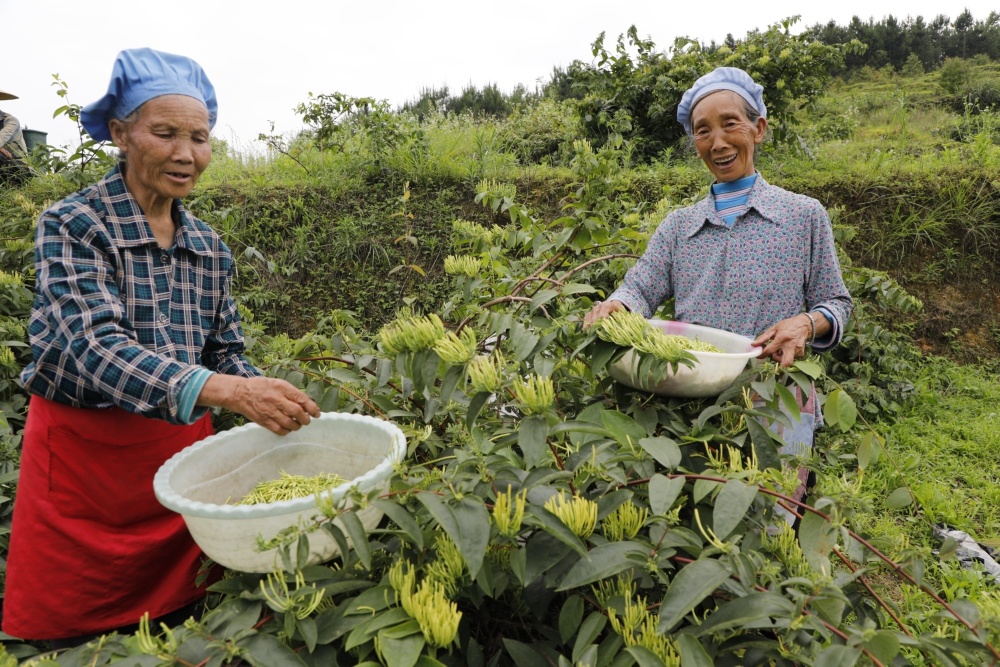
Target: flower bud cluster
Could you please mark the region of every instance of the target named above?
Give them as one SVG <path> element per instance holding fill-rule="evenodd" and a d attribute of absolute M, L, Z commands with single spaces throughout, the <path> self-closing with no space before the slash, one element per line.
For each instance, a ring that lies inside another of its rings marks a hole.
<path fill-rule="evenodd" d="M 721 352 L 722 350 L 714 345 L 683 336 L 667 334 L 655 327 L 651 326 L 642 315 L 621 309 L 598 321 L 596 329 L 597 334 L 601 339 L 626 347 L 632 347 L 639 351 L 667 361 L 677 361 L 685 350 L 708 352 Z"/>
<path fill-rule="evenodd" d="M 503 372 L 507 364 L 501 353 L 496 352 L 491 355 L 476 356 L 468 365 L 469 380 L 475 392 L 497 393 L 503 386 Z"/>
<path fill-rule="evenodd" d="M 512 487 L 508 485 L 506 493 L 498 493 L 493 508 L 493 519 L 501 535 L 512 538 L 518 534 L 521 528 L 524 514 L 526 498 L 526 489 L 517 495 L 513 494 Z"/>
<path fill-rule="evenodd" d="M 22 275 L 18 273 L 10 273 L 0 269 L 0 288 L 13 287 L 24 287 L 24 279 Z"/>
<path fill-rule="evenodd" d="M 791 577 L 803 577 L 815 581 L 815 574 L 806 559 L 793 529 L 782 519 L 778 524 L 777 529 L 765 531 L 762 535 L 762 543 L 765 548 L 772 552 L 785 567 Z"/>
<path fill-rule="evenodd" d="M 665 667 L 680 667 L 681 663 L 679 651 L 674 640 L 658 631 L 658 618 L 648 611 L 645 599 L 640 597 L 637 602 L 627 597 L 623 616 L 619 617 L 612 606 L 608 608 L 608 615 L 611 626 L 622 638 L 626 647 L 634 647 L 639 646 L 645 648 L 657 656 Z"/>
<path fill-rule="evenodd" d="M 462 613 L 458 611 L 457 604 L 449 600 L 442 585 L 429 579 L 424 579 L 417 587 L 415 570 L 408 562 L 400 560 L 390 568 L 389 575 L 390 584 L 396 592 L 398 601 L 409 616 L 416 620 L 427 643 L 434 647 L 441 648 L 449 646 L 455 639 Z"/>
<path fill-rule="evenodd" d="M 581 496 L 574 495 L 567 499 L 565 492 L 561 491 L 550 497 L 544 504 L 545 509 L 554 514 L 577 536 L 584 539 L 590 536 L 596 527 L 598 512 L 597 503 Z"/>
<path fill-rule="evenodd" d="M 445 532 L 437 532 L 435 539 L 435 546 L 436 558 L 426 566 L 425 573 L 428 579 L 442 586 L 447 596 L 454 596 L 458 591 L 465 572 L 465 561 L 454 541 Z"/>
<path fill-rule="evenodd" d="M 647 509 L 636 506 L 632 501 L 628 500 L 617 508 L 602 521 L 602 527 L 605 538 L 612 542 L 634 538 L 645 523 L 649 513 Z"/>
<path fill-rule="evenodd" d="M 487 244 L 491 244 L 499 230 L 495 229 L 489 229 L 475 222 L 468 221 L 463 219 L 456 219 L 452 224 L 452 228 L 455 233 L 468 239 L 474 241 L 482 241 Z"/>
<path fill-rule="evenodd" d="M 470 327 L 464 327 L 458 335 L 450 331 L 437 341 L 434 346 L 435 352 L 444 362 L 450 365 L 466 365 L 474 358 L 478 345 L 478 339 L 476 334 Z"/>
<path fill-rule="evenodd" d="M 410 317 L 398 319 L 384 326 L 379 333 L 379 338 L 384 349 L 390 354 L 398 354 L 404 352 L 416 352 L 428 349 L 434 346 L 445 334 L 444 324 L 436 314 L 431 314 L 425 317 Z"/>
<path fill-rule="evenodd" d="M 524 408 L 527 414 L 543 414 L 551 408 L 554 402 L 555 396 L 554 386 L 551 378 L 532 374 L 525 379 L 516 381 L 513 389 L 517 398 Z"/>
<path fill-rule="evenodd" d="M 450 275 L 463 274 L 471 278 L 477 276 L 481 271 L 483 267 L 483 262 L 481 258 L 469 255 L 461 256 L 448 255 L 444 261 L 444 269 L 446 273 Z"/>

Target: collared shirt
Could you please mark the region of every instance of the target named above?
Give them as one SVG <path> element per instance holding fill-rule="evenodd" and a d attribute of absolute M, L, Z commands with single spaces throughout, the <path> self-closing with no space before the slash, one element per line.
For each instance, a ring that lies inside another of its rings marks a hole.
<path fill-rule="evenodd" d="M 27 150 L 20 124 L 17 118 L 11 115 L 0 111 L 0 147 L 5 147 L 18 157 L 23 156 L 27 154 Z"/>
<path fill-rule="evenodd" d="M 829 349 L 838 343 L 854 304 L 843 281 L 827 212 L 817 200 L 770 185 L 759 175 L 748 196 L 747 210 L 728 227 L 716 211 L 712 193 L 694 205 L 670 213 L 653 234 L 643 255 L 627 273 L 622 284 L 609 297 L 648 317 L 668 298 L 675 297 L 675 319 L 700 324 L 753 337 L 779 321 L 807 310 L 819 309 L 832 317 L 833 335 L 813 345 L 818 350 Z"/>
<path fill-rule="evenodd" d="M 134 413 L 178 423 L 192 422 L 204 414 L 205 408 L 193 409 L 181 398 L 188 383 L 206 381 L 205 370 L 248 377 L 259 374 L 243 356 L 244 344 L 236 307 L 230 295 L 232 258 L 229 250 L 212 229 L 189 214 L 178 199 L 171 209 L 177 229 L 172 253 L 160 248 L 136 200 L 127 190 L 119 166 L 97 183 L 51 206 L 39 219 L 35 253 L 37 289 L 28 330 L 34 359 L 20 375 L 28 391 L 71 406 L 94 408 L 115 405 Z"/>

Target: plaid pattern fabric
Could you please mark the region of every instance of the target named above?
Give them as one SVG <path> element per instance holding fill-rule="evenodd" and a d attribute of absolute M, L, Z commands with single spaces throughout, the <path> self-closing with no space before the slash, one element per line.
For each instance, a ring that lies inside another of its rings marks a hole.
<path fill-rule="evenodd" d="M 137 203 L 127 189 L 118 166 L 98 183 L 51 206 L 39 219 L 35 252 L 37 289 L 28 331 L 34 360 L 20 375 L 28 391 L 64 404 L 94 408 L 115 405 L 134 413 L 181 424 L 178 409 L 182 388 L 203 368 L 226 374 L 252 376 L 259 374 L 243 356 L 244 344 L 237 311 L 230 294 L 232 254 L 214 231 L 188 213 L 179 200 L 174 202 L 173 215 L 178 225 L 173 253 L 160 249 Z M 198 408 L 188 419 L 198 419 L 206 410 Z"/>

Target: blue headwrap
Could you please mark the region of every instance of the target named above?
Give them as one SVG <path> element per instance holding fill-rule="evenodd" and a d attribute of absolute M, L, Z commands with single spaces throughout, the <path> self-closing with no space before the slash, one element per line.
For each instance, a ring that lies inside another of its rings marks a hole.
<path fill-rule="evenodd" d="M 112 118 L 123 119 L 148 100 L 164 95 L 179 94 L 194 98 L 204 103 L 208 111 L 210 128 L 216 124 L 217 102 L 214 89 L 207 76 L 198 63 L 188 57 L 142 48 L 121 51 L 116 58 L 107 94 L 99 100 L 85 107 L 81 112 L 80 121 L 92 138 L 98 141 L 107 141 L 111 139 L 108 123 Z"/>
<path fill-rule="evenodd" d="M 678 122 L 683 125 L 687 134 L 691 135 L 692 131 L 690 113 L 695 104 L 710 93 L 721 90 L 728 90 L 737 93 L 753 107 L 761 116 L 766 118 L 766 107 L 763 100 L 763 87 L 755 82 L 746 72 L 740 69 L 731 67 L 720 67 L 699 78 L 689 90 L 685 92 L 678 107 L 677 114 Z"/>

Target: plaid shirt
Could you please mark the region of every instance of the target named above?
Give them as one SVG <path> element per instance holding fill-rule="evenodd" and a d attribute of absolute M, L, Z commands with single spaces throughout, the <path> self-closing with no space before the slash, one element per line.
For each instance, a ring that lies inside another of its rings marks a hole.
<path fill-rule="evenodd" d="M 178 225 L 172 253 L 159 247 L 134 197 L 128 192 L 119 166 L 95 185 L 70 196 L 47 209 L 39 219 L 35 252 L 37 291 L 30 320 L 29 332 L 34 361 L 20 375 L 28 391 L 71 406 L 93 408 L 115 405 L 137 414 L 179 423 L 178 404 L 186 382 L 204 374 L 203 368 L 230 375 L 253 376 L 259 373 L 243 356 L 244 344 L 236 307 L 230 295 L 232 254 L 214 231 L 188 213 L 179 200 L 174 201 L 173 216 Z M 191 420 L 205 414 L 203 408 L 194 410 Z"/>

